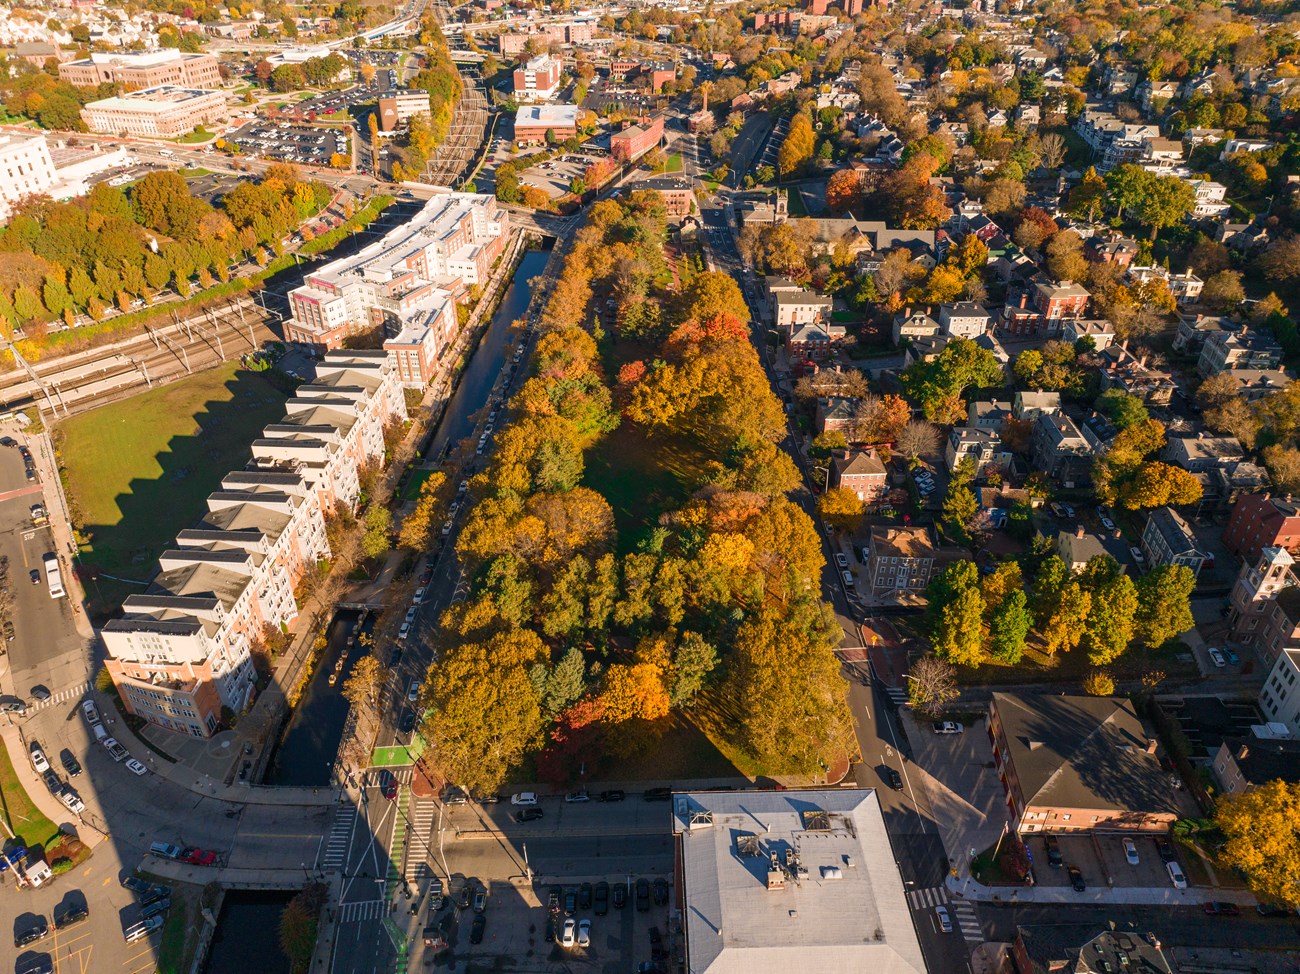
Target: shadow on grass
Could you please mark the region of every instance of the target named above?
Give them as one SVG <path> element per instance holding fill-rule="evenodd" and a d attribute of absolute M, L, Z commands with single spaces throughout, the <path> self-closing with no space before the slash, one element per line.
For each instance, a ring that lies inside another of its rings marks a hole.
<path fill-rule="evenodd" d="M 250 444 L 264 426 L 282 418 L 286 396 L 263 376 L 231 365 L 195 375 L 138 396 L 73 417 L 59 426 L 60 453 L 75 517 L 89 541 L 79 554 L 93 617 L 114 613 L 126 595 L 141 591 L 154 573 L 156 559 L 181 530 L 195 523 L 205 512 L 205 497 L 218 488 L 222 476 L 248 464 Z"/>

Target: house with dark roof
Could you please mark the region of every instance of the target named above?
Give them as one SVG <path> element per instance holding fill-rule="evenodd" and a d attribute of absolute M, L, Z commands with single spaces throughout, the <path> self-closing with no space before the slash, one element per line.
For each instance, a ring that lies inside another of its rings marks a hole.
<path fill-rule="evenodd" d="M 1163 507 L 1151 511 L 1143 531 L 1141 545 L 1151 566 L 1174 565 L 1185 565 L 1197 576 L 1207 559 L 1206 554 L 1200 549 L 1199 542 L 1182 516 L 1170 507 Z"/>
<path fill-rule="evenodd" d="M 989 730 L 997 772 L 1005 791 L 1013 832 L 1076 832 L 1104 828 L 1163 833 L 1178 819 L 1179 809 L 1157 755 L 1157 741 L 1126 698 L 1009 693 L 995 692 L 990 703 Z"/>
<path fill-rule="evenodd" d="M 1281 781 L 1291 784 L 1300 783 L 1300 740 L 1288 738 L 1279 739 L 1253 737 L 1249 738 L 1225 738 L 1214 756 L 1212 764 L 1217 778 L 1224 791 L 1230 794 L 1240 794 L 1253 787 L 1273 781 Z"/>
<path fill-rule="evenodd" d="M 825 397 L 818 400 L 815 418 L 815 427 L 818 434 L 837 431 L 849 436 L 856 421 L 856 415 L 859 399 L 847 397 Z"/>
<path fill-rule="evenodd" d="M 1120 570 L 1125 571 L 1127 548 L 1121 537 L 1088 532 L 1081 524 L 1072 531 L 1058 531 L 1056 541 L 1056 552 L 1070 572 L 1080 572 L 1092 558 L 1109 556 L 1119 563 Z"/>
<path fill-rule="evenodd" d="M 851 490 L 860 500 L 869 505 L 877 503 L 888 490 L 886 468 L 873 450 L 854 451 L 841 451 L 832 458 L 830 470 L 830 487 Z"/>
<path fill-rule="evenodd" d="M 1173 974 L 1175 968 L 1159 939 L 1152 935 L 1144 936 L 1122 930 L 1101 930 L 1097 923 L 1052 923 L 1018 927 L 1010 952 L 1016 974 L 1115 974 L 1120 971 L 1135 974 Z"/>

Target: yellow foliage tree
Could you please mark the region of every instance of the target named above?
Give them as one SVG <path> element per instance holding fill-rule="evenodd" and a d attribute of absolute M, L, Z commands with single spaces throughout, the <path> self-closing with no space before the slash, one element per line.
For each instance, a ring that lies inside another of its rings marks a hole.
<path fill-rule="evenodd" d="M 1252 890 L 1262 900 L 1300 908 L 1300 812 L 1300 784 L 1272 781 L 1239 794 L 1223 797 L 1218 804 L 1216 821 L 1226 840 L 1220 855 L 1220 863 L 1227 868 L 1238 870 L 1246 876 Z"/>
<path fill-rule="evenodd" d="M 654 720 L 666 716 L 671 708 L 664 667 L 654 662 L 647 661 L 624 665 L 610 666 L 606 672 L 603 691 L 600 698 L 607 719 L 614 723 L 635 719 Z"/>

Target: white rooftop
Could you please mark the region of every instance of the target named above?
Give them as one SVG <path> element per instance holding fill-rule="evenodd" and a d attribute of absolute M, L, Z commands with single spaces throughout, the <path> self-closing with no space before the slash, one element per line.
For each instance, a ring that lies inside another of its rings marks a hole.
<path fill-rule="evenodd" d="M 528 127 L 541 126 L 562 128 L 576 127 L 578 115 L 578 107 L 573 105 L 529 105 L 520 107 L 516 113 L 515 125 Z"/>
<path fill-rule="evenodd" d="M 806 971 L 822 974 L 925 974 L 926 968 L 874 789 L 833 789 L 819 791 L 683 793 L 673 796 L 674 832 L 680 836 L 689 974 L 790 974 Z"/>

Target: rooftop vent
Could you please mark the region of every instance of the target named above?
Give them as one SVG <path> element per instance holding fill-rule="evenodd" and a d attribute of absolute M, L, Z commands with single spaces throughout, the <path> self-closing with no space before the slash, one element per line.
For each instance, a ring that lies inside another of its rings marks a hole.
<path fill-rule="evenodd" d="M 830 831 L 830 822 L 828 813 L 822 809 L 802 811 L 801 816 L 804 829 L 808 831 Z"/>
<path fill-rule="evenodd" d="M 843 875 L 842 870 L 837 866 L 822 866 L 820 870 L 822 879 L 827 881 L 838 880 L 843 880 Z"/>
<path fill-rule="evenodd" d="M 767 874 L 767 887 L 768 891 L 777 891 L 784 890 L 785 886 L 785 874 L 779 869 L 770 869 Z"/>
<path fill-rule="evenodd" d="M 761 855 L 758 837 L 751 834 L 745 834 L 736 836 L 736 847 L 737 855 L 743 858 L 757 857 Z"/>

